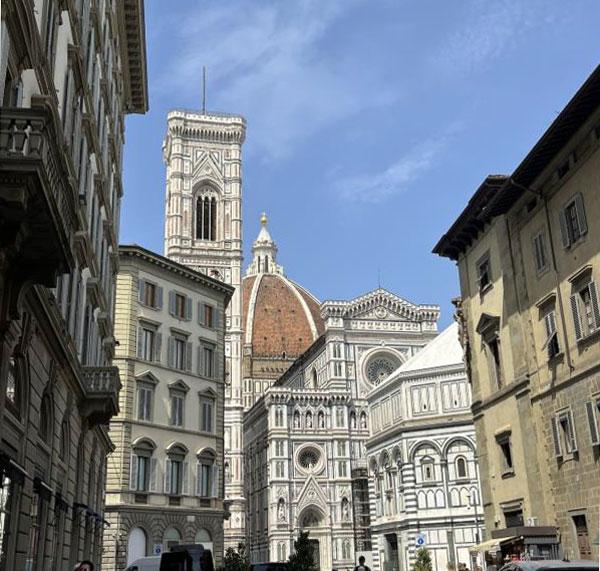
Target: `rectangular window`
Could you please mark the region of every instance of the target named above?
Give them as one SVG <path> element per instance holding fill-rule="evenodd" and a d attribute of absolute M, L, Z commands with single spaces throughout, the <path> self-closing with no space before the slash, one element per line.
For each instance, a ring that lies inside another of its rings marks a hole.
<path fill-rule="evenodd" d="M 342 375 L 342 363 L 340 362 L 334 362 L 334 376 L 337 377 L 341 377 Z"/>
<path fill-rule="evenodd" d="M 138 285 L 138 299 L 141 304 L 154 309 L 162 309 L 162 288 L 151 282 L 141 279 L 140 278 Z"/>
<path fill-rule="evenodd" d="M 198 465 L 198 495 L 201 497 L 210 497 L 212 494 L 212 478 L 213 466 L 210 464 L 200 462 Z"/>
<path fill-rule="evenodd" d="M 285 477 L 285 463 L 281 461 L 277 461 L 276 464 L 276 477 L 281 478 Z"/>
<path fill-rule="evenodd" d="M 210 378 L 214 378 L 215 370 L 215 353 L 214 346 L 210 346 L 206 344 L 204 344 L 199 347 L 199 359 L 198 363 L 199 371 L 198 371 L 200 375 Z"/>
<path fill-rule="evenodd" d="M 346 454 L 346 443 L 343 441 L 339 441 L 337 444 L 337 450 L 338 456 L 345 456 Z"/>
<path fill-rule="evenodd" d="M 184 423 L 184 412 L 185 396 L 181 394 L 171 394 L 171 406 L 170 417 L 171 425 L 181 427 Z"/>
<path fill-rule="evenodd" d="M 200 401 L 201 416 L 200 421 L 200 431 L 212 433 L 214 429 L 213 425 L 214 399 L 203 397 Z"/>
<path fill-rule="evenodd" d="M 167 476 L 166 476 L 168 484 L 167 489 L 167 493 L 171 495 L 181 495 L 182 491 L 183 469 L 183 462 L 179 460 L 167 460 Z"/>
<path fill-rule="evenodd" d="M 581 287 L 576 292 L 571 295 L 571 306 L 573 317 L 576 339 L 581 340 L 600 329 L 600 309 L 596 285 L 593 280 L 589 280 L 588 283 Z"/>
<path fill-rule="evenodd" d="M 592 551 L 587 522 L 585 515 L 581 514 L 572 516 L 579 554 L 580 559 L 591 559 Z"/>
<path fill-rule="evenodd" d="M 150 471 L 150 458 L 144 456 L 140 456 L 134 455 L 134 461 L 137 461 L 136 488 L 134 488 L 138 491 L 146 491 L 148 490 Z"/>
<path fill-rule="evenodd" d="M 486 290 L 492 283 L 491 269 L 489 251 L 477 262 L 477 274 L 480 292 Z"/>
<path fill-rule="evenodd" d="M 138 420 L 147 421 L 152 421 L 153 395 L 153 389 L 146 385 L 139 384 L 137 389 L 138 407 Z"/>
<path fill-rule="evenodd" d="M 179 294 L 175 294 L 175 308 L 174 315 L 184 320 L 186 313 L 185 314 L 186 307 L 186 296 Z"/>
<path fill-rule="evenodd" d="M 138 342 L 138 358 L 149 361 L 154 361 L 155 336 L 155 330 L 145 327 L 139 327 L 138 330 L 139 337 Z"/>
<path fill-rule="evenodd" d="M 523 513 L 522 509 L 515 509 L 517 510 L 505 511 L 504 514 L 506 527 L 519 527 L 524 525 Z"/>
<path fill-rule="evenodd" d="M 176 336 L 171 339 L 171 361 L 170 366 L 175 369 L 182 370 L 186 370 L 186 361 L 187 363 L 186 354 L 187 344 L 185 340 Z"/>
<path fill-rule="evenodd" d="M 199 318 L 200 324 L 208 328 L 215 328 L 215 310 L 213 306 L 206 304 L 199 304 Z"/>
<path fill-rule="evenodd" d="M 533 241 L 533 248 L 536 267 L 536 271 L 540 273 L 547 269 L 548 265 L 548 260 L 546 250 L 546 245 L 545 236 L 544 232 L 540 232 L 534 236 Z"/>
<path fill-rule="evenodd" d="M 565 455 L 572 455 L 577 452 L 577 445 L 574 421 L 571 410 L 565 410 L 560 412 L 554 417 L 552 429 L 555 447 L 555 455 L 558 457 L 565 457 Z"/>
<path fill-rule="evenodd" d="M 338 476 L 343 478 L 347 477 L 347 463 L 343 461 L 338 463 Z"/>
<path fill-rule="evenodd" d="M 596 446 L 600 446 L 600 395 L 593 400 L 586 402 L 586 409 L 590 438 L 592 445 Z"/>
<path fill-rule="evenodd" d="M 548 359 L 550 360 L 560 354 L 560 349 L 556 325 L 555 312 L 553 308 L 544 315 L 544 322 L 546 334 L 546 341 L 543 347 L 547 350 Z"/>
<path fill-rule="evenodd" d="M 492 381 L 498 390 L 503 387 L 503 381 L 500 348 L 498 336 L 487 339 L 486 344 L 488 352 L 488 360 Z"/>
<path fill-rule="evenodd" d="M 563 247 L 569 248 L 580 240 L 587 232 L 587 224 L 583 199 L 582 195 L 578 193 L 562 208 L 559 216 L 561 232 Z"/>
<path fill-rule="evenodd" d="M 514 469 L 512 453 L 512 449 L 510 435 L 511 434 L 505 433 L 496 437 L 496 440 L 499 447 L 501 461 L 502 473 L 503 475 L 510 474 L 514 473 Z"/>

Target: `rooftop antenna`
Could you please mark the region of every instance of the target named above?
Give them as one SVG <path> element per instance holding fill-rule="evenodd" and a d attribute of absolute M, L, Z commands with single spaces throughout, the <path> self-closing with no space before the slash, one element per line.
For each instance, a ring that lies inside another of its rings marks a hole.
<path fill-rule="evenodd" d="M 377 271 L 378 277 L 378 289 L 382 288 L 381 287 L 381 272 L 379 267 Z"/>
<path fill-rule="evenodd" d="M 202 89 L 203 87 L 202 102 L 202 114 L 206 114 L 206 66 L 203 66 L 203 82 Z"/>

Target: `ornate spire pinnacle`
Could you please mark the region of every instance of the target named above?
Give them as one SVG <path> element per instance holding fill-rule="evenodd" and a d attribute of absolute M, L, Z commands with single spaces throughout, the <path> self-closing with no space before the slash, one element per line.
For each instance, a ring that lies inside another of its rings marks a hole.
<path fill-rule="evenodd" d="M 278 249 L 267 228 L 268 219 L 266 213 L 263 212 L 260 218 L 261 227 L 257 237 L 252 246 L 253 260 L 247 270 L 246 275 L 252 275 L 268 273 L 273 274 L 279 274 L 283 275 L 283 268 L 276 263 L 276 258 Z"/>

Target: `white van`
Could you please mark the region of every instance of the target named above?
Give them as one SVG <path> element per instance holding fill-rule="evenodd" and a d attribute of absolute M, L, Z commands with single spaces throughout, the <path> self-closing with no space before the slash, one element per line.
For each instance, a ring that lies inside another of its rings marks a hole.
<path fill-rule="evenodd" d="M 125 571 L 160 571 L 161 556 L 150 556 L 137 559 L 128 566 Z"/>

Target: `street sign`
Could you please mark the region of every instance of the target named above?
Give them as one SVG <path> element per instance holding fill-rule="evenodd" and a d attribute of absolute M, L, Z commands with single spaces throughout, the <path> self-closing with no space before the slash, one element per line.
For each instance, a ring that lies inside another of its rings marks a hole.
<path fill-rule="evenodd" d="M 418 548 L 424 547 L 426 542 L 425 537 L 423 534 L 419 534 L 416 536 L 415 543 Z"/>
<path fill-rule="evenodd" d="M 154 544 L 153 549 L 153 553 L 156 557 L 157 556 L 161 555 L 162 551 L 162 544 Z"/>

